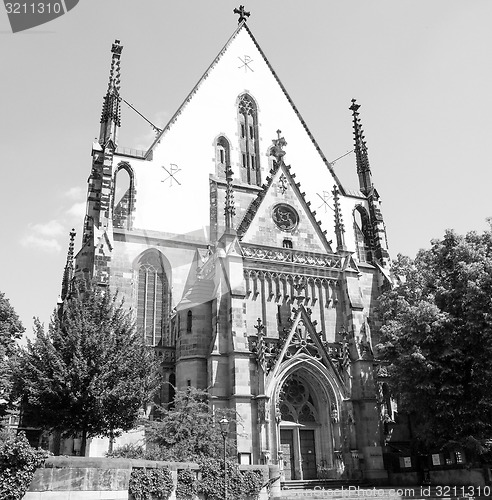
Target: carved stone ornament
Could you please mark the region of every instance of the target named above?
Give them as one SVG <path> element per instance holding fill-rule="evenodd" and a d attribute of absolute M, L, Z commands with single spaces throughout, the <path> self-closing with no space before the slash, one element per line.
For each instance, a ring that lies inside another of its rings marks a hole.
<path fill-rule="evenodd" d="M 299 222 L 299 217 L 297 212 L 294 208 L 286 204 L 282 203 L 275 206 L 272 212 L 272 218 L 277 227 L 281 230 L 287 232 L 293 231 L 297 226 Z"/>
<path fill-rule="evenodd" d="M 278 186 L 281 193 L 283 194 L 287 191 L 289 184 L 286 176 L 282 173 L 280 177 L 279 178 Z"/>

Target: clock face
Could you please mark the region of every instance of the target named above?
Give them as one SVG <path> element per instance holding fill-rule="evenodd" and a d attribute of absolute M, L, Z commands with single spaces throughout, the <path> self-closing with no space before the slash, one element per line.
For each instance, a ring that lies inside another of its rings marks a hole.
<path fill-rule="evenodd" d="M 294 230 L 297 226 L 299 221 L 299 217 L 295 209 L 289 205 L 281 203 L 275 206 L 272 212 L 272 218 L 274 222 L 279 229 L 283 231 L 289 232 Z"/>

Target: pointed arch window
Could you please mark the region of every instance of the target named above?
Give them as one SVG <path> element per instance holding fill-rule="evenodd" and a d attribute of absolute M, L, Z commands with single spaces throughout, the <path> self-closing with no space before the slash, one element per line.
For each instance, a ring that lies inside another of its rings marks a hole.
<path fill-rule="evenodd" d="M 133 172 L 129 164 L 125 163 L 119 164 L 114 176 L 112 201 L 113 215 L 113 224 L 115 228 L 130 229 L 132 228 L 132 214 L 134 206 L 135 198 L 134 179 Z"/>
<path fill-rule="evenodd" d="M 150 251 L 143 254 L 139 261 L 138 272 L 137 327 L 143 334 L 146 344 L 154 346 L 158 344 L 165 345 L 169 344 L 169 335 L 170 327 L 169 323 L 170 303 L 170 293 L 169 280 L 164 267 L 163 257 L 158 251 Z"/>
<path fill-rule="evenodd" d="M 354 226 L 356 249 L 359 262 L 372 262 L 372 255 L 370 243 L 371 241 L 371 230 L 369 218 L 366 210 L 363 207 L 359 206 L 355 208 L 353 213 L 354 217 Z"/>
<path fill-rule="evenodd" d="M 193 318 L 192 311 L 190 310 L 188 310 L 187 317 L 187 333 L 191 333 L 192 331 L 192 326 Z"/>
<path fill-rule="evenodd" d="M 261 185 L 258 138 L 258 116 L 256 103 L 250 95 L 245 93 L 240 96 L 238 102 L 238 114 L 239 136 L 240 152 L 241 174 L 241 181 L 254 185 Z"/>
<path fill-rule="evenodd" d="M 225 178 L 226 176 L 225 172 L 226 166 L 230 165 L 230 145 L 228 140 L 223 136 L 219 136 L 216 141 L 215 145 L 216 161 L 216 175 L 221 178 Z"/>
<path fill-rule="evenodd" d="M 282 388 L 280 405 L 281 419 L 287 421 L 312 423 L 320 421 L 319 419 L 314 400 L 309 387 L 302 379 L 293 373 L 285 382 Z"/>

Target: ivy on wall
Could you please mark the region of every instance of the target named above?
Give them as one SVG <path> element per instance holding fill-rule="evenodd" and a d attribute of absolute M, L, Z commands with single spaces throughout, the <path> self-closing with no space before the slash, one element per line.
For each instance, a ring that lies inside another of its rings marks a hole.
<path fill-rule="evenodd" d="M 173 489 L 173 484 L 171 472 L 167 469 L 163 468 L 157 468 L 153 469 L 133 469 L 131 473 L 129 485 L 129 492 L 133 500 L 168 500 Z"/>
<path fill-rule="evenodd" d="M 197 474 L 189 469 L 181 470 L 178 473 L 177 500 L 192 500 L 198 495 L 205 500 L 223 500 L 224 494 L 224 474 L 223 461 L 212 459 L 204 459 L 201 463 Z M 228 497 L 238 500 L 257 500 L 261 489 L 263 485 L 263 473 L 259 470 L 251 470 L 241 471 L 236 463 L 228 460 L 226 472 Z"/>

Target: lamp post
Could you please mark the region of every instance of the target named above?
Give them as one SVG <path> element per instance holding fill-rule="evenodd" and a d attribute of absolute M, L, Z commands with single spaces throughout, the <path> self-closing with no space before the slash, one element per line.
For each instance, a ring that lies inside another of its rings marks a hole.
<path fill-rule="evenodd" d="M 226 441 L 229 430 L 229 422 L 227 418 L 223 417 L 219 422 L 221 432 L 224 442 L 224 500 L 227 500 L 227 481 L 226 460 Z"/>

